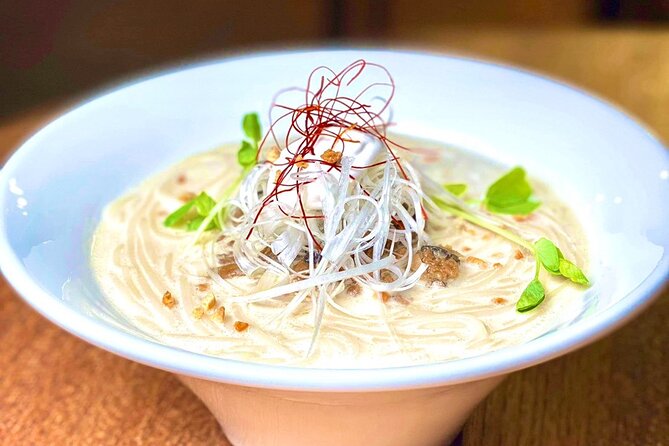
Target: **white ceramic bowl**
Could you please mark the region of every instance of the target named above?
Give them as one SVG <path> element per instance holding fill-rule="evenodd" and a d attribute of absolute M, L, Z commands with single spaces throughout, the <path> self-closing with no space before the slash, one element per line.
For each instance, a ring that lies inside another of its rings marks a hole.
<path fill-rule="evenodd" d="M 26 142 L 5 165 L 0 175 L 0 264 L 7 279 L 30 305 L 59 326 L 91 343 L 135 361 L 177 373 L 210 407 L 235 445 L 371 445 L 442 444 L 454 436 L 474 406 L 488 394 L 505 374 L 565 354 L 610 332 L 640 312 L 660 290 L 669 270 L 669 157 L 663 146 L 635 121 L 604 102 L 568 86 L 515 69 L 470 60 L 405 52 L 341 50 L 273 53 L 210 62 L 139 81 L 94 98 L 49 124 Z M 369 370 L 323 370 L 268 366 L 214 358 L 162 345 L 140 335 L 105 303 L 88 266 L 89 240 L 104 206 L 139 181 L 188 155 L 240 139 L 239 116 L 250 110 L 267 110 L 273 94 L 282 87 L 301 84 L 315 65 L 342 67 L 359 57 L 383 64 L 392 72 L 398 87 L 394 104 L 396 131 L 456 144 L 512 164 L 520 164 L 559 190 L 561 195 L 578 206 L 591 238 L 592 276 L 595 282 L 581 315 L 547 334 L 522 345 L 471 358 L 427 365 Z"/>

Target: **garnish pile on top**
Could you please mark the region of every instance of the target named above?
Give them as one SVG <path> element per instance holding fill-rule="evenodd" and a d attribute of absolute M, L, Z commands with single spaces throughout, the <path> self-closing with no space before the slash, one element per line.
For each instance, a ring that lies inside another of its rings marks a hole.
<path fill-rule="evenodd" d="M 428 213 L 444 211 L 502 236 L 528 250 L 537 259 L 536 275 L 517 302 L 518 311 L 527 311 L 540 304 L 546 294 L 538 276 L 542 266 L 550 273 L 563 276 L 577 283 L 589 284 L 584 275 L 553 243 L 544 238 L 534 241 L 525 240 L 510 230 L 493 214 L 528 215 L 539 207 L 523 169 L 515 168 L 491 185 L 482 201 L 470 206 L 460 198 L 468 188 L 463 184 L 450 184 L 427 193 L 421 184 L 422 177 L 400 153 L 408 150 L 389 139 L 390 105 L 396 90 L 393 79 L 384 67 L 360 59 L 338 72 L 321 66 L 311 73 L 305 88 L 291 88 L 280 91 L 272 102 L 269 131 L 263 136 L 257 114 L 244 115 L 243 129 L 247 139 L 242 144 L 237 157 L 243 171 L 217 201 L 203 192 L 167 217 L 164 225 L 197 231 L 196 240 L 207 230 L 223 231 L 237 266 L 247 276 L 259 278 L 257 291 L 238 300 L 250 302 L 288 296 L 290 300 L 284 312 L 288 314 L 309 298 L 313 309 L 315 338 L 327 303 L 347 313 L 334 299 L 349 283 L 356 283 L 386 294 L 411 288 L 423 277 L 442 285 L 457 275 L 459 256 L 445 248 L 433 246 L 425 229 Z M 447 275 L 436 274 L 439 268 L 450 271 Z"/>

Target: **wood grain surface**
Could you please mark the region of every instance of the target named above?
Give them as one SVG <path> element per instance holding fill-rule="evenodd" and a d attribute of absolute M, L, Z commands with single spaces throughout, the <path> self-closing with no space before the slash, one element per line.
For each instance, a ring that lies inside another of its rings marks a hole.
<path fill-rule="evenodd" d="M 93 347 L 54 326 L 26 306 L 3 280 L 0 284 L 0 445 L 224 445 L 228 444 L 204 406 L 170 374 L 133 363 Z M 618 332 L 582 350 L 553 361 L 512 375 L 477 409 L 465 427 L 461 442 L 465 445 L 622 445 L 669 445 L 669 292 L 665 292 L 643 315 Z M 397 37 L 404 43 L 408 39 L 421 47 L 467 54 L 476 54 L 538 70 L 587 88 L 628 110 L 655 131 L 665 142 L 669 140 L 669 31 L 620 29 L 554 30 L 434 30 Z M 0 152 L 6 154 L 62 107 L 46 106 L 0 123 Z"/>

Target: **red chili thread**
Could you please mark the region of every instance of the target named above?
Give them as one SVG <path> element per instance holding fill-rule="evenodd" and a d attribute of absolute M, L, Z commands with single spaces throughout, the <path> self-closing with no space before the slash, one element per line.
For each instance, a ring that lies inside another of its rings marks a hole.
<path fill-rule="evenodd" d="M 390 124 L 382 116 L 388 109 L 395 93 L 395 84 L 393 78 L 384 66 L 359 59 L 338 72 L 324 66 L 319 66 L 309 74 L 305 88 L 293 87 L 280 90 L 274 97 L 270 109 L 270 127 L 259 146 L 257 158 L 270 139 L 279 147 L 287 148 L 291 157 L 287 162 L 273 164 L 282 168 L 271 191 L 264 199 L 254 219 L 255 225 L 266 206 L 277 199 L 280 194 L 295 191 L 299 204 L 299 215 L 289 215 L 279 206 L 280 211 L 289 217 L 304 220 L 308 232 L 317 248 L 321 249 L 308 222 L 313 219 L 323 219 L 323 215 L 307 215 L 303 202 L 300 189 L 315 180 L 307 179 L 296 179 L 295 183 L 286 184 L 285 181 L 291 172 L 300 169 L 301 163 L 318 163 L 340 171 L 339 167 L 319 159 L 307 158 L 315 155 L 314 147 L 321 136 L 327 136 L 333 138 L 332 149 L 340 145 L 342 152 L 346 143 L 357 141 L 347 136 L 347 131 L 354 130 L 373 136 L 381 141 L 404 179 L 409 180 L 400 159 L 393 149 L 411 150 L 392 141 L 387 136 L 387 129 Z M 342 90 L 352 86 L 370 68 L 379 69 L 386 78 L 386 82 L 373 82 L 366 85 L 351 97 L 342 94 Z M 371 104 L 362 103 L 363 96 L 375 89 L 387 89 L 386 95 L 374 95 L 383 102 L 379 110 L 374 110 Z M 300 92 L 304 94 L 304 105 L 293 107 L 279 103 L 280 97 L 292 92 Z M 288 126 L 281 145 L 276 128 L 288 119 Z M 352 168 L 360 170 L 384 165 L 386 161 L 365 166 L 353 166 Z M 273 111 L 284 111 L 277 118 L 273 117 Z M 422 215 L 427 218 L 426 210 L 421 206 Z M 393 222 L 402 225 L 395 217 L 391 216 Z M 253 227 L 247 235 L 247 240 L 253 232 Z M 352 175 L 348 176 L 355 181 Z"/>

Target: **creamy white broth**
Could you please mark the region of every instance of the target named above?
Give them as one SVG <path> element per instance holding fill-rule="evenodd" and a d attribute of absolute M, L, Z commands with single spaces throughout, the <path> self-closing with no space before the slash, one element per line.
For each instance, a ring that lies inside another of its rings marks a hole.
<path fill-rule="evenodd" d="M 339 294 L 335 301 L 358 317 L 345 314 L 328 305 L 313 352 L 307 356 L 313 333 L 313 317 L 306 302 L 280 324 L 275 318 L 287 304 L 286 298 L 251 304 L 233 303 L 230 296 L 248 293 L 260 286 L 255 279 L 239 277 L 228 280 L 229 284 L 211 279 L 207 262 L 212 243 L 193 245 L 193 233 L 166 228 L 162 224 L 166 215 L 181 205 L 183 194 L 205 190 L 215 198 L 238 176 L 234 147 L 228 147 L 189 158 L 148 180 L 137 188 L 108 206 L 94 237 L 92 249 L 92 265 L 101 288 L 110 303 L 141 331 L 163 343 L 215 356 L 263 363 L 334 368 L 402 366 L 463 358 L 530 341 L 577 314 L 581 308 L 583 288 L 541 272 L 548 296 L 539 307 L 527 313 L 517 313 L 514 304 L 534 274 L 535 261 L 527 252 L 521 259 L 516 245 L 492 233 L 454 217 L 432 218 L 428 224 L 428 232 L 434 244 L 448 245 L 463 255 L 459 277 L 444 287 L 431 287 L 422 283 L 383 302 L 378 293 L 364 288 L 359 295 Z M 544 203 L 532 216 L 520 222 L 507 217 L 509 225 L 529 240 L 544 236 L 554 241 L 569 259 L 581 266 L 586 266 L 587 244 L 581 228 L 572 211 L 562 203 L 545 187 L 533 180 L 536 193 Z M 505 169 L 496 163 L 464 151 L 440 146 L 440 162 L 415 163 L 439 183 L 462 182 L 469 184 L 473 196 L 479 196 Z M 216 320 L 210 311 L 198 320 L 191 314 L 210 291 L 226 309 L 225 321 Z M 169 290 L 178 303 L 171 309 L 162 304 L 162 295 Z M 248 322 L 249 328 L 241 332 L 234 329 L 234 321 Z M 405 139 L 404 144 L 415 146 L 415 141 Z"/>

